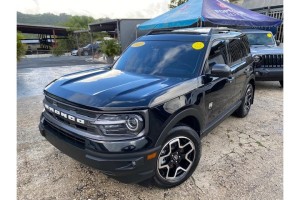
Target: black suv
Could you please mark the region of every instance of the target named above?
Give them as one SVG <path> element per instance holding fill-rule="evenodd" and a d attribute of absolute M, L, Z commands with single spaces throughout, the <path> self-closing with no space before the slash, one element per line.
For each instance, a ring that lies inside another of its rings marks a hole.
<path fill-rule="evenodd" d="M 200 138 L 211 130 L 233 113 L 239 117 L 245 117 L 248 113 L 253 102 L 255 85 L 255 78 L 252 65 L 253 61 L 250 51 L 247 37 L 242 33 L 235 30 L 216 28 L 191 28 L 187 29 L 154 31 L 136 40 L 111 67 L 91 70 L 66 75 L 52 82 L 45 88 L 44 111 L 41 116 L 39 128 L 42 135 L 52 144 L 66 154 L 75 159 L 123 182 L 140 182 L 147 179 L 152 179 L 159 187 L 171 187 L 181 184 L 193 173 L 199 161 L 201 153 L 201 147 Z"/>

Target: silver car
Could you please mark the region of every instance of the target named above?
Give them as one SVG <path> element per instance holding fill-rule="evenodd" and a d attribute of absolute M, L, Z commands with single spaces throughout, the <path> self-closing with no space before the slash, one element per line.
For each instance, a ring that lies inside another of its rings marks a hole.
<path fill-rule="evenodd" d="M 78 50 L 72 50 L 71 53 L 72 56 L 78 56 Z"/>

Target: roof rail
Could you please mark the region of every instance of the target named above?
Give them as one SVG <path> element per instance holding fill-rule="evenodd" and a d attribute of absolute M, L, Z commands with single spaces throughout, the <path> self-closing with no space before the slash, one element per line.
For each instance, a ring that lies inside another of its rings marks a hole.
<path fill-rule="evenodd" d="M 151 30 L 145 35 L 149 35 L 159 33 L 163 33 L 170 32 L 176 29 L 154 29 L 152 30 Z"/>
<path fill-rule="evenodd" d="M 238 32 L 238 30 L 236 29 L 225 27 L 202 27 L 200 28 L 206 29 L 207 32 L 203 32 L 195 30 L 189 30 L 189 28 L 183 27 L 181 28 L 176 28 L 160 29 L 154 29 L 149 31 L 146 35 L 160 34 L 167 33 L 171 33 L 169 32 L 176 31 L 173 33 L 186 33 L 201 34 L 205 34 L 203 33 L 210 35 L 214 34 L 218 34 L 232 32 Z M 181 29 L 183 30 L 181 31 L 180 29 Z M 194 28 L 196 27 L 191 27 Z"/>
<path fill-rule="evenodd" d="M 216 34 L 226 33 L 231 32 L 238 32 L 238 30 L 236 29 L 234 29 L 226 27 L 215 27 L 211 28 L 211 29 L 209 33 L 209 35 Z"/>

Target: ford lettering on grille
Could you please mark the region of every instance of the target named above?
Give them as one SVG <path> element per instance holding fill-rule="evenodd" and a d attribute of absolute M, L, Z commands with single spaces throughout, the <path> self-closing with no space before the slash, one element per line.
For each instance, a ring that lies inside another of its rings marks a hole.
<path fill-rule="evenodd" d="M 64 113 L 49 106 L 50 105 L 45 104 L 45 109 L 46 109 L 52 113 L 53 113 L 68 120 L 79 123 L 80 124 L 85 124 L 85 120 L 78 118 L 77 118 L 74 116 Z"/>

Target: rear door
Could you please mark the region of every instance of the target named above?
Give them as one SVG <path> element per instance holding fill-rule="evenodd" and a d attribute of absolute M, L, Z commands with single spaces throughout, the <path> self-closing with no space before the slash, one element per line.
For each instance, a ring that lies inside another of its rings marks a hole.
<path fill-rule="evenodd" d="M 241 98 L 244 94 L 244 88 L 246 83 L 247 77 L 250 73 L 251 56 L 247 38 L 244 34 L 242 37 L 227 40 L 227 44 L 229 60 L 229 66 L 231 69 L 232 73 L 235 78 L 235 87 L 232 92 L 233 97 L 232 98 L 233 101 L 236 102 L 241 99 Z"/>

